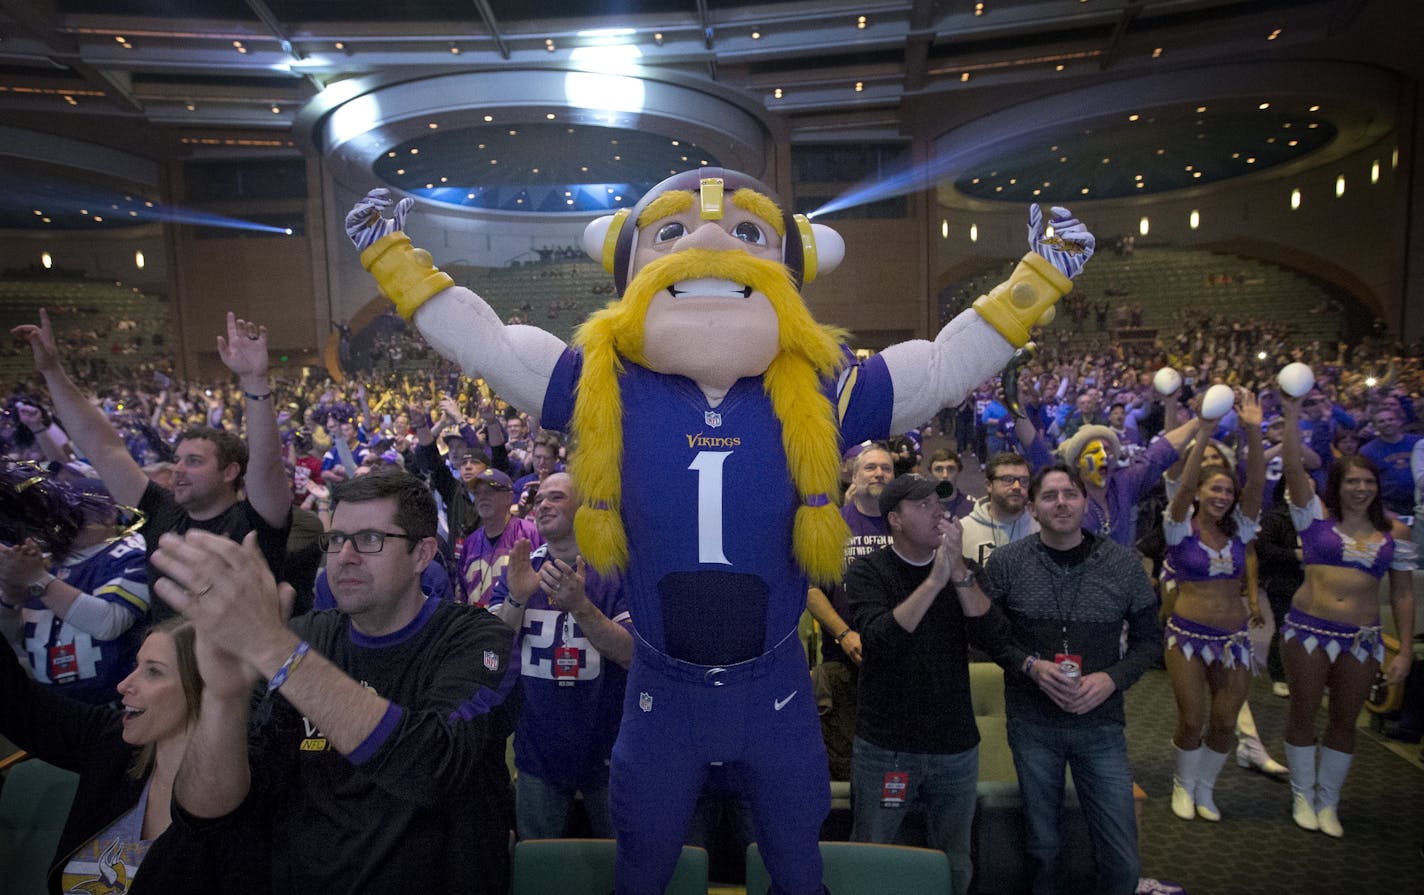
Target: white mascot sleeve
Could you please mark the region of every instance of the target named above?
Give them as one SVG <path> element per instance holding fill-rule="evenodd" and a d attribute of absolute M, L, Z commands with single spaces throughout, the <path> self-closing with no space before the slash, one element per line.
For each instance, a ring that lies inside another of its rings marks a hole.
<path fill-rule="evenodd" d="M 1091 233 L 1064 208 L 1053 207 L 1053 235 L 1046 234 L 1039 205 L 1031 205 L 1028 234 L 1031 251 L 1022 258 L 1009 279 L 975 301 L 974 306 L 952 319 L 932 341 L 914 340 L 888 347 L 882 354 L 895 386 L 891 432 L 901 432 L 920 425 L 942 408 L 958 404 L 969 390 L 1005 366 L 1017 348 L 1028 342 L 1031 326 L 1052 321 L 1054 303 L 1072 289 L 1071 278 L 1077 275 L 1094 252 L 1095 240 Z"/>
<path fill-rule="evenodd" d="M 413 247 L 404 231 L 404 219 L 414 200 L 402 199 L 389 219 L 381 214 L 392 205 L 387 189 L 371 190 L 344 219 L 347 233 L 361 253 L 362 263 L 405 319 L 413 321 L 425 339 L 443 356 L 457 362 L 467 377 L 483 377 L 499 395 L 518 409 L 536 416 L 540 413 L 552 372 L 566 345 L 558 337 L 537 327 L 505 324 L 484 300 L 434 267 L 429 253 Z"/>

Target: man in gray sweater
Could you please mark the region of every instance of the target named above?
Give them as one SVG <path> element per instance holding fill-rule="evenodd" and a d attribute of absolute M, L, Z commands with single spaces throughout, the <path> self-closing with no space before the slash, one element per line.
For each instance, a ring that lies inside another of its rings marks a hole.
<path fill-rule="evenodd" d="M 1162 652 L 1155 595 L 1135 552 L 1082 528 L 1087 494 L 1075 470 L 1059 463 L 1039 470 L 1029 488 L 1030 509 L 1040 526 L 1039 533 L 994 550 L 984 570 L 985 591 L 1011 621 L 1014 646 L 997 656 L 1005 667 L 1007 730 L 1024 802 L 1035 893 L 1062 893 L 1067 878 L 1060 868 L 1058 818 L 1063 798 L 1065 766 L 1070 767 L 1093 840 L 1098 879 L 1093 891 L 1110 895 L 1134 892 L 1140 874 L 1131 777 L 1124 731 L 1123 691 L 1138 679 Z"/>

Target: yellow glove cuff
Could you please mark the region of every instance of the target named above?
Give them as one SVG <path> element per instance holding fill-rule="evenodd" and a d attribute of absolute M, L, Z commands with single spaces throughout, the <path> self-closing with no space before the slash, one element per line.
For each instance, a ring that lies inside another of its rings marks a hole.
<path fill-rule="evenodd" d="M 976 300 L 973 306 L 977 313 L 1000 333 L 1014 348 L 1022 347 L 1030 338 L 1030 328 L 1039 322 L 1048 323 L 1053 319 L 1055 303 L 1072 289 L 1072 281 L 1041 256 L 1031 250 L 1021 260 L 1007 280 Z"/>
<path fill-rule="evenodd" d="M 405 232 L 396 231 L 380 239 L 361 253 L 361 262 L 364 268 L 372 274 L 383 294 L 392 301 L 403 318 L 410 320 L 420 306 L 437 293 L 454 285 L 453 279 L 433 266 L 432 256 L 423 249 L 414 248 Z"/>

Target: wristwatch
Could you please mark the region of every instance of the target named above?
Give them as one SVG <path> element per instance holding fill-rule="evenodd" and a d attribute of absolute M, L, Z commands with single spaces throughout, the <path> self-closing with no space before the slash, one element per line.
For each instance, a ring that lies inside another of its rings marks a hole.
<path fill-rule="evenodd" d="M 28 598 L 37 600 L 42 598 L 49 585 L 57 579 L 53 574 L 46 573 L 43 577 L 34 582 L 30 583 L 27 588 L 27 594 Z"/>

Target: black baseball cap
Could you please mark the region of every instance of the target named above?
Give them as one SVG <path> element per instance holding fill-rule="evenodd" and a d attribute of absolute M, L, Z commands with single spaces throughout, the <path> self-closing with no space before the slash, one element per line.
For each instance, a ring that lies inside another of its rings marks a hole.
<path fill-rule="evenodd" d="M 948 498 L 954 495 L 954 486 L 950 482 L 933 479 L 917 473 L 909 473 L 897 477 L 885 486 L 879 497 L 879 505 L 882 516 L 896 509 L 903 500 L 919 500 L 932 495 L 942 498 Z"/>

